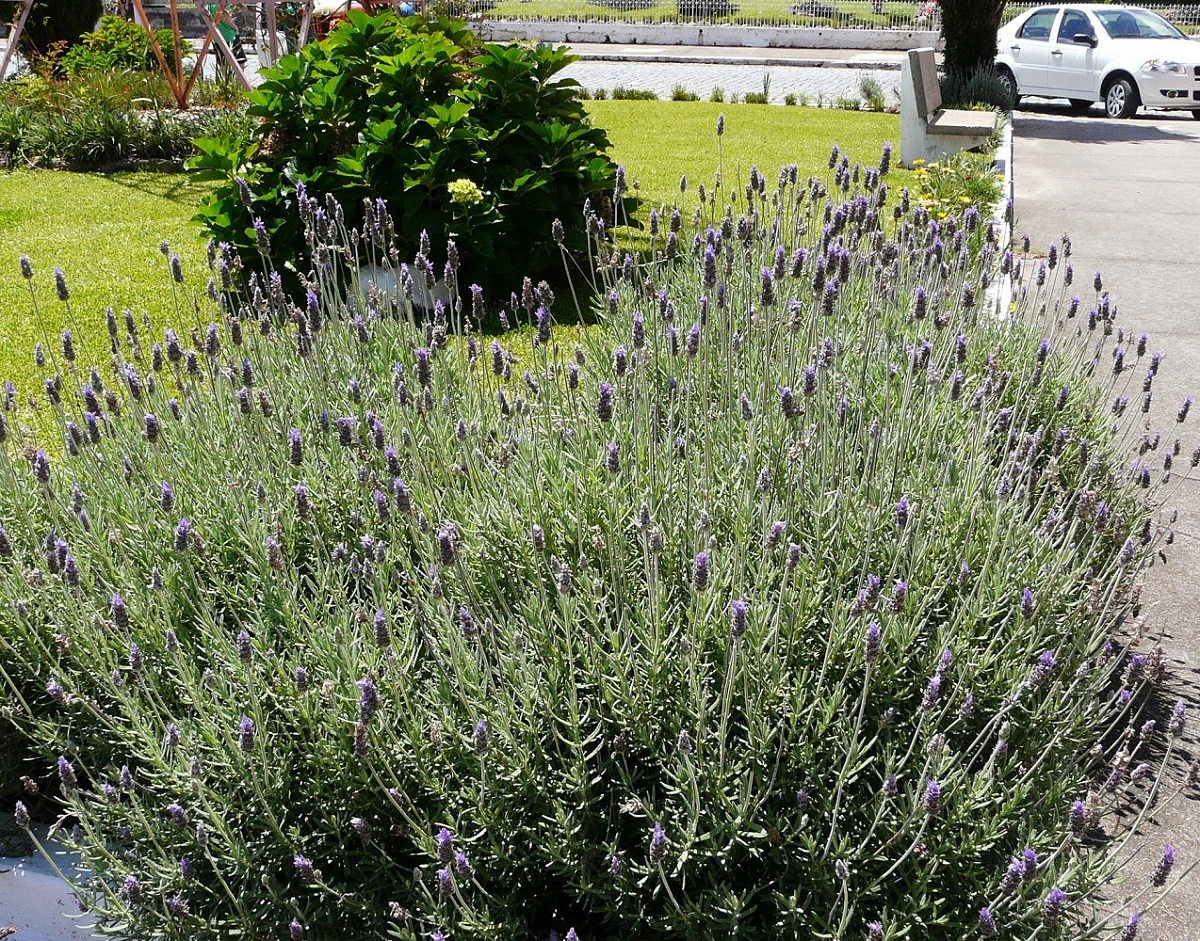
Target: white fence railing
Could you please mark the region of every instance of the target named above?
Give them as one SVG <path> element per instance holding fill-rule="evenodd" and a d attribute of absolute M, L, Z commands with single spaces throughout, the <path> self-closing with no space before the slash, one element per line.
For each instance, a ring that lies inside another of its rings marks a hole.
<path fill-rule="evenodd" d="M 749 25 L 852 29 L 937 30 L 941 25 L 937 0 L 429 0 L 429 6 L 482 19 L 512 19 L 562 21 L 686 23 L 699 21 Z M 1200 3 L 1149 3 L 1137 4 L 1155 9 L 1186 32 L 1200 32 Z M 1020 0 L 1007 4 L 1005 17 L 1011 17 L 1037 4 Z"/>

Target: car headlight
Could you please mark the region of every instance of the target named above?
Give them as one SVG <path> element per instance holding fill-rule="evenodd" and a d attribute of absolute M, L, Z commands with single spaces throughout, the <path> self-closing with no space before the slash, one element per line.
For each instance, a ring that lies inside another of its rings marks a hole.
<path fill-rule="evenodd" d="M 1143 64 L 1142 71 L 1154 72 L 1178 74 L 1182 75 L 1185 71 L 1184 66 L 1180 63 L 1168 60 L 1151 59 Z"/>

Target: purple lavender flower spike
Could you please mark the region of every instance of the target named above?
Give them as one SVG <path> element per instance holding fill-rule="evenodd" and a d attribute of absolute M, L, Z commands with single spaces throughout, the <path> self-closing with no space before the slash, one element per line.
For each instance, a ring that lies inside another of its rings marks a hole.
<path fill-rule="evenodd" d="M 473 736 L 473 747 L 476 754 L 482 756 L 487 752 L 488 748 L 489 734 L 486 719 L 480 718 L 476 724 Z"/>
<path fill-rule="evenodd" d="M 68 794 L 74 791 L 77 786 L 77 778 L 72 765 L 65 756 L 60 755 L 57 761 L 57 771 L 59 779 L 64 791 Z"/>
<path fill-rule="evenodd" d="M 1020 612 L 1022 619 L 1028 620 L 1033 616 L 1036 603 L 1035 597 L 1031 589 L 1027 587 L 1022 592 L 1020 608 Z"/>
<path fill-rule="evenodd" d="M 613 389 L 610 383 L 604 382 L 600 382 L 599 387 L 599 396 L 597 406 L 597 416 L 600 421 L 606 423 L 611 422 L 613 415 Z"/>
<path fill-rule="evenodd" d="M 1042 923 L 1048 930 L 1056 926 L 1065 908 L 1067 897 L 1066 893 L 1056 886 L 1050 890 L 1043 902 Z"/>
<path fill-rule="evenodd" d="M 1069 814 L 1070 829 L 1073 835 L 1078 836 L 1082 835 L 1087 829 L 1087 815 L 1084 803 L 1080 800 L 1075 800 L 1070 807 Z"/>
<path fill-rule="evenodd" d="M 437 857 L 440 863 L 446 864 L 452 861 L 454 857 L 454 833 L 447 828 L 442 827 L 435 837 L 437 849 Z"/>
<path fill-rule="evenodd" d="M 794 419 L 800 414 L 800 410 L 793 393 L 791 387 L 779 387 L 781 409 L 783 416 L 787 419 Z"/>
<path fill-rule="evenodd" d="M 306 928 L 294 917 L 289 926 L 289 941 L 304 941 L 306 934 Z"/>
<path fill-rule="evenodd" d="M 994 938 L 998 936 L 998 928 L 993 914 L 988 907 L 984 907 L 979 910 L 979 927 L 980 933 L 983 938 Z"/>
<path fill-rule="evenodd" d="M 239 748 L 245 753 L 249 754 L 254 750 L 255 732 L 255 724 L 248 716 L 242 715 L 239 725 L 238 738 Z"/>
<path fill-rule="evenodd" d="M 1038 688 L 1044 685 L 1052 675 L 1057 664 L 1056 659 L 1051 651 L 1045 651 L 1040 656 L 1037 664 L 1032 670 L 1029 681 L 1029 685 L 1034 688 Z"/>
<path fill-rule="evenodd" d="M 1172 737 L 1179 737 L 1183 735 L 1186 727 L 1187 715 L 1187 708 L 1184 700 L 1180 698 L 1177 702 L 1173 710 L 1172 715 L 1168 723 L 1168 730 Z"/>
<path fill-rule="evenodd" d="M 867 941 L 883 941 L 884 937 L 884 930 L 881 922 L 875 921 L 867 924 Z"/>
<path fill-rule="evenodd" d="M 652 835 L 650 853 L 650 858 L 652 862 L 657 863 L 661 862 L 666 855 L 667 841 L 662 823 L 656 821 Z"/>
<path fill-rule="evenodd" d="M 936 703 L 943 680 L 941 671 L 934 673 L 929 679 L 921 704 L 922 711 L 928 711 L 932 709 Z"/>
<path fill-rule="evenodd" d="M 895 505 L 895 521 L 898 529 L 902 531 L 907 527 L 910 517 L 910 502 L 907 496 L 903 496 Z"/>
<path fill-rule="evenodd" d="M 708 584 L 710 567 L 709 556 L 707 552 L 701 551 L 695 558 L 693 565 L 693 586 L 696 591 L 701 592 L 705 590 Z"/>
<path fill-rule="evenodd" d="M 1164 886 L 1170 874 L 1175 862 L 1175 848 L 1170 844 L 1166 844 L 1163 849 L 1162 854 L 1151 875 L 1151 884 L 1157 887 Z"/>
<path fill-rule="evenodd" d="M 182 518 L 179 522 L 174 535 L 174 548 L 176 552 L 186 552 L 189 545 L 189 537 L 191 530 L 190 524 L 187 518 Z"/>
<path fill-rule="evenodd" d="M 615 442 L 610 442 L 607 448 L 607 455 L 605 465 L 608 471 L 614 475 L 620 472 L 621 465 L 619 453 L 619 445 Z"/>
<path fill-rule="evenodd" d="M 942 792 L 941 785 L 936 781 L 930 778 L 927 782 L 922 804 L 925 812 L 928 817 L 935 818 L 939 815 L 941 810 Z"/>
<path fill-rule="evenodd" d="M 867 628 L 864 649 L 864 659 L 866 663 L 872 663 L 878 656 L 881 650 L 882 642 L 882 634 L 880 626 L 877 621 L 872 621 Z"/>
<path fill-rule="evenodd" d="M 437 870 L 436 875 L 440 893 L 444 896 L 452 895 L 454 886 L 450 866 L 445 867 Z"/>
<path fill-rule="evenodd" d="M 126 877 L 119 893 L 128 900 L 133 906 L 138 904 L 144 899 L 144 891 L 137 877 L 131 874 Z"/>
<path fill-rule="evenodd" d="M 297 874 L 303 882 L 312 883 L 316 881 L 317 875 L 312 863 L 307 857 L 301 854 L 295 854 L 293 862 L 295 870 Z"/>
<path fill-rule="evenodd" d="M 371 678 L 365 677 L 356 684 L 360 691 L 359 720 L 365 725 L 369 723 L 378 705 L 378 695 L 376 685 Z"/>
<path fill-rule="evenodd" d="M 736 640 L 743 636 L 748 626 L 748 605 L 745 600 L 735 599 L 731 604 L 731 631 L 732 637 Z"/>

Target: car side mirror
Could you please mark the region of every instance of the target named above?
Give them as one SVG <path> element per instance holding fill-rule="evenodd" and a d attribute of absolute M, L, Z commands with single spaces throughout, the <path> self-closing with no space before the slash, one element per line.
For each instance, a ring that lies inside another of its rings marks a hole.
<path fill-rule="evenodd" d="M 1077 44 L 1087 45 L 1092 48 L 1096 47 L 1098 43 L 1098 39 L 1094 34 L 1086 33 L 1078 33 L 1073 36 L 1072 41 Z"/>

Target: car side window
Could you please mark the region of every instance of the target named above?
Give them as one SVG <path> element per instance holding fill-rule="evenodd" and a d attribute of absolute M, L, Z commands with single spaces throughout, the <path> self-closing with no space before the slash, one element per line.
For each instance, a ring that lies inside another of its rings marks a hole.
<path fill-rule="evenodd" d="M 1087 18 L 1082 12 L 1075 10 L 1067 10 L 1064 14 L 1058 32 L 1058 41 L 1063 42 L 1072 42 L 1075 36 L 1079 34 L 1092 35 L 1094 31 Z"/>
<path fill-rule="evenodd" d="M 1033 13 L 1022 26 L 1018 34 L 1019 38 L 1028 40 L 1049 41 L 1053 24 L 1058 13 L 1058 9 L 1042 9 Z"/>

